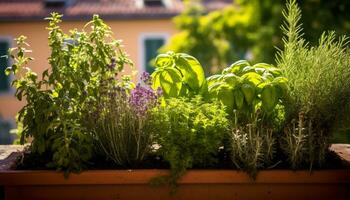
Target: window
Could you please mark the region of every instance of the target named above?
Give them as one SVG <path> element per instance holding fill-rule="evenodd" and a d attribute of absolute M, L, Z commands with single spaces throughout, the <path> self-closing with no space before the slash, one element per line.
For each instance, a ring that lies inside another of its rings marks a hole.
<path fill-rule="evenodd" d="M 0 38 L 0 92 L 5 92 L 9 91 L 10 87 L 9 81 L 10 81 L 8 76 L 5 74 L 5 70 L 8 66 L 9 65 L 8 58 L 3 56 L 7 55 L 8 48 L 10 47 L 9 41 L 3 39 L 2 41 Z"/>
<path fill-rule="evenodd" d="M 151 64 L 152 60 L 158 55 L 158 49 L 165 44 L 166 38 L 166 36 L 164 35 L 147 35 L 149 36 L 144 36 L 142 40 L 142 53 L 143 57 L 142 62 L 144 71 L 151 73 L 154 71 L 154 67 Z"/>
<path fill-rule="evenodd" d="M 148 7 L 159 7 L 164 6 L 164 5 L 162 0 L 144 0 L 144 5 Z"/>
<path fill-rule="evenodd" d="M 12 127 L 13 129 L 12 123 L 9 121 L 4 119 L 0 117 L 0 145 L 11 144 L 12 144 L 17 135 L 11 133 L 10 131 Z"/>
<path fill-rule="evenodd" d="M 168 8 L 172 7 L 172 0 L 135 0 L 135 6 L 138 8 L 142 8 L 159 7 Z"/>
<path fill-rule="evenodd" d="M 46 8 L 61 8 L 67 6 L 68 0 L 45 0 L 44 3 Z"/>

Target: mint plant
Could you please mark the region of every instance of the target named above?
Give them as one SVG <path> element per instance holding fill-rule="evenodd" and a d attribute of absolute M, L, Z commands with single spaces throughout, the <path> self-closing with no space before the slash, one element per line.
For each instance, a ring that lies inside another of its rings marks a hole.
<path fill-rule="evenodd" d="M 68 172 L 81 170 L 93 155 L 93 145 L 94 137 L 87 127 L 85 118 L 90 108 L 91 103 L 96 101 L 101 94 L 101 87 L 112 88 L 119 84 L 130 85 L 115 79 L 124 66 L 132 64 L 120 47 L 122 42 L 113 39 L 110 28 L 96 15 L 83 29 L 90 29 L 90 32 L 73 30 L 68 34 L 63 33 L 59 26 L 62 16 L 56 13 L 52 13 L 51 17 L 47 18 L 49 22 L 49 45 L 51 49 L 51 54 L 48 60 L 51 67 L 43 72 L 42 80 L 38 80 L 37 75 L 28 68 L 27 64 L 32 58 L 26 56 L 27 51 L 24 35 L 17 39 L 17 47 L 10 50 L 10 54 L 14 61 L 13 65 L 6 70 L 7 74 L 14 73 L 18 78 L 11 83 L 16 89 L 16 96 L 20 101 L 24 97 L 27 103 L 19 112 L 18 121 L 23 127 L 21 134 L 21 143 L 25 143 L 25 138 L 32 137 L 31 152 L 47 160 L 47 166 Z"/>

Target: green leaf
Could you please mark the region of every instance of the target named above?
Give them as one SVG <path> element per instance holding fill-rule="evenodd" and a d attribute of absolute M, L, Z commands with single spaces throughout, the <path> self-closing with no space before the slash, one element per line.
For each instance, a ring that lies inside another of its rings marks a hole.
<path fill-rule="evenodd" d="M 274 77 L 278 77 L 282 76 L 282 71 L 280 69 L 273 67 L 269 68 L 268 67 L 268 72 L 270 72 Z"/>
<path fill-rule="evenodd" d="M 242 71 L 244 67 L 249 66 L 250 66 L 249 62 L 245 60 L 240 60 L 232 64 L 228 67 L 223 70 L 222 74 L 232 73 L 236 74 L 240 74 Z"/>
<path fill-rule="evenodd" d="M 219 89 L 222 84 L 224 84 L 224 82 L 216 82 L 212 84 L 208 87 L 209 97 L 210 98 L 212 99 L 217 98 L 218 92 Z"/>
<path fill-rule="evenodd" d="M 262 74 L 262 78 L 266 81 L 270 82 L 274 80 L 275 77 L 270 73 L 267 71 L 266 71 Z"/>
<path fill-rule="evenodd" d="M 233 93 L 232 88 L 225 84 L 223 85 L 221 85 L 218 89 L 217 97 L 222 104 L 227 108 L 225 109 L 227 113 L 231 113 L 232 112 L 234 108 L 235 102 L 234 94 Z"/>
<path fill-rule="evenodd" d="M 165 68 L 157 68 L 155 72 L 152 74 L 153 82 L 152 86 L 155 90 L 159 87 L 161 87 L 163 91 L 163 93 L 166 98 L 173 97 L 177 97 L 180 93 L 181 87 L 182 89 L 182 84 L 181 79 L 182 79 L 181 75 L 178 70 L 174 69 L 176 68 L 167 67 Z"/>
<path fill-rule="evenodd" d="M 274 66 L 271 65 L 266 63 L 258 63 L 254 65 L 253 64 L 253 68 L 256 68 L 269 69 Z"/>
<path fill-rule="evenodd" d="M 206 81 L 202 67 L 198 61 L 193 57 L 189 55 L 182 53 L 176 54 L 172 52 L 168 52 L 167 54 L 162 54 L 158 55 L 155 62 L 156 66 L 160 71 L 155 71 L 151 76 L 155 78 L 154 80 L 153 87 L 161 86 L 165 92 L 165 97 L 177 97 L 173 95 L 186 96 L 190 96 L 198 94 L 201 94 L 202 96 L 206 96 L 208 92 L 208 85 Z M 164 71 L 168 71 L 168 74 L 164 74 Z M 172 87 L 171 84 L 176 84 Z"/>
<path fill-rule="evenodd" d="M 224 76 L 220 75 L 222 74 L 215 74 L 217 75 L 213 75 L 207 78 L 206 80 L 208 84 L 208 86 L 209 86 L 215 83 Z"/>
<path fill-rule="evenodd" d="M 157 67 L 161 67 L 172 66 L 174 63 L 172 56 L 171 57 L 172 52 L 168 52 L 167 54 L 160 54 L 156 57 L 155 61 L 155 65 L 156 69 Z"/>
<path fill-rule="evenodd" d="M 191 56 L 183 53 L 179 53 L 175 61 L 175 66 L 180 70 L 183 77 L 183 81 L 187 83 L 194 93 L 198 93 L 199 92 L 206 81 L 203 69 L 198 60 Z"/>
<path fill-rule="evenodd" d="M 224 74 L 226 75 L 222 76 L 222 80 L 230 86 L 230 87 L 235 88 L 237 86 L 241 83 L 241 78 L 232 73 L 227 73 L 229 74 Z"/>
<path fill-rule="evenodd" d="M 258 74 L 254 72 L 249 72 L 241 76 L 243 78 L 243 82 L 248 82 L 252 83 L 256 86 L 263 82 L 263 81 L 262 77 Z"/>
<path fill-rule="evenodd" d="M 262 105 L 265 110 L 269 112 L 272 111 L 277 104 L 278 102 L 277 92 L 274 86 L 270 84 L 266 84 L 263 88 L 261 94 Z"/>
<path fill-rule="evenodd" d="M 259 74 L 261 75 L 265 73 L 264 72 L 267 70 L 264 68 L 254 68 L 254 71 Z"/>
<path fill-rule="evenodd" d="M 251 105 L 253 102 L 256 96 L 255 89 L 256 88 L 252 85 L 247 83 L 243 84 L 242 84 L 241 88 L 240 88 L 244 95 L 244 97 L 248 105 Z"/>
<path fill-rule="evenodd" d="M 42 74 L 42 79 L 46 79 L 44 78 L 49 77 L 49 70 L 48 69 L 44 70 L 44 72 Z"/>
<path fill-rule="evenodd" d="M 233 91 L 233 93 L 235 104 L 239 110 L 240 109 L 243 107 L 244 103 L 244 95 L 241 90 L 237 89 Z"/>
<path fill-rule="evenodd" d="M 256 69 L 251 66 L 246 66 L 246 68 L 245 66 L 239 74 L 240 75 L 241 75 L 251 72 L 257 72 L 254 70 Z"/>
<path fill-rule="evenodd" d="M 284 77 L 278 77 L 274 79 L 272 83 L 275 87 L 276 85 L 276 89 L 278 93 L 279 97 L 282 97 L 286 95 L 288 91 L 288 80 Z"/>

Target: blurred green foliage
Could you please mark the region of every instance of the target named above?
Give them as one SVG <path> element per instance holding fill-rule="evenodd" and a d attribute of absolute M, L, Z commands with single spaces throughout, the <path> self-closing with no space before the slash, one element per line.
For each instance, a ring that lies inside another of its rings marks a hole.
<path fill-rule="evenodd" d="M 282 48 L 282 34 L 280 28 L 282 21 L 282 16 L 281 12 L 285 4 L 285 0 L 236 0 L 230 5 L 221 10 L 213 11 L 209 12 L 201 5 L 200 0 L 190 0 L 185 2 L 186 8 L 183 13 L 173 19 L 180 32 L 171 38 L 169 43 L 160 50 L 163 52 L 170 50 L 176 52 L 184 52 L 194 56 L 199 60 L 204 67 L 207 74 L 211 74 L 223 68 L 233 60 L 242 59 L 243 57 L 254 62 L 261 62 L 274 63 L 274 58 L 277 48 Z M 317 43 L 320 34 L 325 30 L 334 30 L 339 34 L 345 34 L 350 32 L 350 12 L 346 12 L 350 9 L 350 1 L 336 0 L 297 0 L 304 14 L 302 20 L 304 22 L 305 38 L 313 44 Z"/>

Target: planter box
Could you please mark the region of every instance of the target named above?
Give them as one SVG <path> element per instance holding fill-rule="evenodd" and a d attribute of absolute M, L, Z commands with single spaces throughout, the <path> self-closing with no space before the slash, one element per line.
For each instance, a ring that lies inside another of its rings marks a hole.
<path fill-rule="evenodd" d="M 350 169 L 343 169 L 341 170 L 322 170 L 310 172 L 306 171 L 274 170 L 265 170 L 258 173 L 257 179 L 254 182 L 246 173 L 233 170 L 189 170 L 179 182 L 179 187 L 174 195 L 170 195 L 170 188 L 165 186 L 155 187 L 149 185 L 149 181 L 152 177 L 169 174 L 169 170 L 97 170 L 85 171 L 79 174 L 70 174 L 69 178 L 65 179 L 62 173 L 51 171 L 24 171 L 12 170 L 0 171 L 0 185 L 4 186 L 5 200 L 16 199 L 100 199 L 121 200 L 126 199 L 131 200 L 150 199 L 154 200 L 179 199 L 203 200 L 210 199 L 224 200 L 243 199 L 299 199 L 315 199 L 319 200 L 324 199 L 350 199 Z"/>
<path fill-rule="evenodd" d="M 208 199 L 270 199 L 338 199 L 350 199 L 350 170 L 334 170 L 316 171 L 311 174 L 307 171 L 300 171 L 296 172 L 285 170 L 281 170 L 261 171 L 255 181 L 252 181 L 246 173 L 229 170 L 190 170 L 179 182 L 179 187 L 176 193 L 172 196 L 168 187 L 153 187 L 149 185 L 149 180 L 154 176 L 167 174 L 167 170 L 100 170 L 98 171 L 86 171 L 80 174 L 71 174 L 68 179 L 64 178 L 62 173 L 50 171 L 14 171 L 0 172 L 0 185 L 4 185 L 5 196 L 5 200 L 16 199 L 112 199 L 146 200 L 149 199 L 155 200 L 178 199 L 199 199 L 203 200 Z"/>

